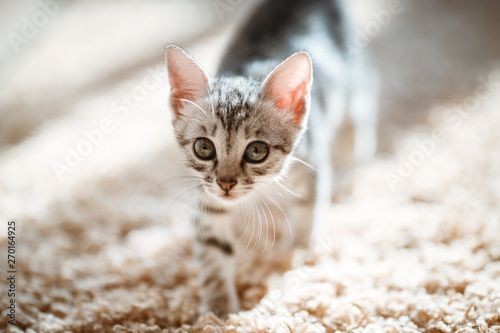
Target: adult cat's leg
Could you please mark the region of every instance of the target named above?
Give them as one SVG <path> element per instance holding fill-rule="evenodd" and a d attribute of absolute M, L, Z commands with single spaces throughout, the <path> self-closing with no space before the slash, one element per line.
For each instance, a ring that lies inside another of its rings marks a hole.
<path fill-rule="evenodd" d="M 234 281 L 235 267 L 235 242 L 232 224 L 231 215 L 225 211 L 214 210 L 209 211 L 205 211 L 202 216 L 198 216 L 195 223 L 196 230 L 195 247 L 195 255 L 200 265 L 199 274 L 201 289 L 201 313 L 205 312 L 212 311 L 221 318 L 225 318 L 229 313 L 233 313 L 239 311 L 239 304 Z"/>
<path fill-rule="evenodd" d="M 371 158 L 375 155 L 377 147 L 377 133 L 379 85 L 378 74 L 366 57 L 362 56 L 355 61 L 352 74 L 353 76 L 352 91 L 350 105 L 350 114 L 353 121 L 354 129 L 354 137 L 355 141 L 354 154 L 358 162 L 362 162 Z"/>
<path fill-rule="evenodd" d="M 312 129 L 311 142 L 312 140 L 311 151 L 312 154 L 311 159 L 316 167 L 315 204 L 313 215 L 313 223 L 311 237 L 312 241 L 327 237 L 328 225 L 327 227 L 328 213 L 331 203 L 332 196 L 335 188 L 334 167 L 332 159 L 333 143 L 339 129 L 342 123 L 346 110 L 347 91 L 342 84 L 334 84 L 332 89 L 324 94 L 324 99 L 317 102 L 323 111 L 324 117 L 320 118 L 316 118 L 317 123 L 311 125 Z"/>

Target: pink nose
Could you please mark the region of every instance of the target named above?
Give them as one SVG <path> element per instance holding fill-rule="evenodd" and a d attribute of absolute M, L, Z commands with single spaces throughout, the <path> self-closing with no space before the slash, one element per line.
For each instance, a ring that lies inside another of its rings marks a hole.
<path fill-rule="evenodd" d="M 217 179 L 216 181 L 217 183 L 220 187 L 223 190 L 227 193 L 235 186 L 237 182 L 236 180 L 228 179 Z"/>

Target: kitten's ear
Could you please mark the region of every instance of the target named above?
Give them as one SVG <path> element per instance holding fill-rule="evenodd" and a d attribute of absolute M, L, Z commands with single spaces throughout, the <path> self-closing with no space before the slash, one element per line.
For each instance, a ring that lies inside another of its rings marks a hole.
<path fill-rule="evenodd" d="M 296 124 L 300 124 L 306 115 L 309 99 L 309 95 L 312 83 L 312 64 L 310 56 L 305 52 L 297 52 L 284 61 L 271 72 L 265 80 L 263 90 L 264 94 L 264 98 L 269 99 L 274 102 L 276 106 L 289 113 L 292 119 Z"/>
<path fill-rule="evenodd" d="M 166 49 L 166 58 L 170 84 L 171 88 L 170 103 L 174 112 L 176 117 L 181 115 L 181 111 L 185 103 L 193 102 L 198 98 L 207 94 L 210 83 L 209 77 L 202 67 L 190 56 L 178 46 L 174 45 L 169 45 Z"/>

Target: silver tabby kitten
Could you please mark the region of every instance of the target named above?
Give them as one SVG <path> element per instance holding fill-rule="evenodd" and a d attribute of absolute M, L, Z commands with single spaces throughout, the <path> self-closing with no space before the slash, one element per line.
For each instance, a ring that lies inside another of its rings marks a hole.
<path fill-rule="evenodd" d="M 331 144 L 347 109 L 355 124 L 355 152 L 360 159 L 366 159 L 374 154 L 376 146 L 376 79 L 360 50 L 349 50 L 350 38 L 339 2 L 333 0 L 267 0 L 260 6 L 229 48 L 216 77 L 212 79 L 198 63 L 179 47 L 172 45 L 167 47 L 166 54 L 171 90 L 170 101 L 176 138 L 186 157 L 187 165 L 197 176 L 199 193 L 202 197 L 199 214 L 194 218 L 196 227 L 195 254 L 201 265 L 200 272 L 202 311 L 212 311 L 222 317 L 240 309 L 234 279 L 235 238 L 232 226 L 243 223 L 243 216 L 237 214 L 235 208 L 242 205 L 257 193 L 272 193 L 269 184 L 278 184 L 286 177 L 290 187 L 299 195 L 279 200 L 295 231 L 296 243 L 307 246 L 310 240 L 324 235 L 325 229 L 321 214 L 329 206 L 333 184 L 333 173 L 331 163 Z M 299 157 L 308 163 L 294 163 Z"/>

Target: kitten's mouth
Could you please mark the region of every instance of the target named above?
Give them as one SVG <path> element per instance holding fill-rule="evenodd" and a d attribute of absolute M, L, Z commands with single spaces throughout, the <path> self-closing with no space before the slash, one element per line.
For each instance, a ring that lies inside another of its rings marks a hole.
<path fill-rule="evenodd" d="M 230 193 L 225 193 L 220 196 L 220 197 L 224 199 L 225 200 L 233 200 L 237 199 L 237 197 Z"/>
<path fill-rule="evenodd" d="M 238 191 L 233 193 L 232 191 L 231 191 L 227 193 L 221 192 L 223 193 L 220 192 L 217 194 L 216 195 L 218 198 L 224 202 L 229 203 L 234 203 L 238 201 L 243 197 L 245 196 L 245 193 Z"/>
<path fill-rule="evenodd" d="M 215 189 L 211 188 L 213 189 L 206 189 L 210 196 L 214 197 L 221 202 L 230 203 L 234 203 L 240 199 L 245 196 L 245 193 L 241 191 L 232 191 L 226 192 Z"/>

